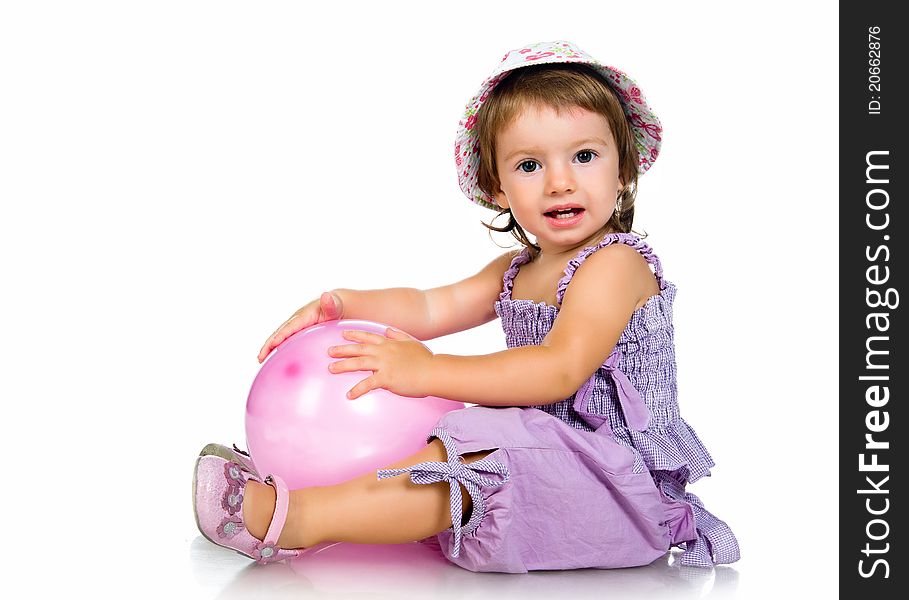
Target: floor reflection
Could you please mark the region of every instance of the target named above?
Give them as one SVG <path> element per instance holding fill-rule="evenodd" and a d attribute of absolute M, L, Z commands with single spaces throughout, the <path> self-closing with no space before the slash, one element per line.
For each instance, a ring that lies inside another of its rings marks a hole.
<path fill-rule="evenodd" d="M 229 550 L 216 546 L 200 536 L 191 543 L 190 556 L 197 581 L 215 589 L 219 600 L 262 598 L 329 598 L 365 594 L 372 598 L 416 599 L 437 598 L 493 598 L 497 600 L 559 597 L 567 593 L 574 598 L 637 598 L 732 598 L 738 586 L 738 572 L 732 568 L 701 569 L 674 565 L 672 558 L 680 553 L 677 549 L 645 567 L 606 570 L 590 569 L 555 571 L 534 571 L 526 574 L 474 573 L 461 568 L 447 561 L 437 547 L 430 544 L 370 545 L 339 543 L 293 561 L 266 565 L 259 565 Z"/>

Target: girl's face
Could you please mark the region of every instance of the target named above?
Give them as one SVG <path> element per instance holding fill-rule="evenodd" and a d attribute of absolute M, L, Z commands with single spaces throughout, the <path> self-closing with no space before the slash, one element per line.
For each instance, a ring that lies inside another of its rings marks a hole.
<path fill-rule="evenodd" d="M 499 207 L 511 209 L 512 215 L 525 231 L 534 235 L 543 254 L 554 257 L 595 243 L 607 232 L 605 226 L 613 212 L 622 183 L 619 176 L 619 155 L 608 121 L 604 116 L 576 107 L 559 115 L 550 107 L 532 107 L 525 109 L 496 139 L 496 164 L 501 186 L 495 198 Z M 568 219 L 558 218 L 547 212 L 564 204 L 583 209 Z"/>

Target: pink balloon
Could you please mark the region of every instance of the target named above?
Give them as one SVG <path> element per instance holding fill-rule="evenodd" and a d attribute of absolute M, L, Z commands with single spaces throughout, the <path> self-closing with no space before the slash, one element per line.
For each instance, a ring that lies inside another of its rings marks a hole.
<path fill-rule="evenodd" d="M 346 396 L 347 392 L 372 373 L 368 371 L 333 373 L 328 371 L 328 364 L 344 359 L 328 356 L 329 346 L 357 343 L 341 337 L 342 330 L 362 330 L 384 335 L 387 326 L 369 321 L 345 319 L 323 322 L 295 333 L 282 343 L 263 364 L 252 385 L 246 407 L 246 436 L 250 454 L 262 476 L 273 473 L 284 479 L 290 489 L 336 484 L 385 467 L 419 451 L 426 446 L 426 436 L 446 412 L 465 408 L 465 404 L 431 396 L 420 398 L 401 397 L 385 389 L 375 389 L 350 401 Z"/>

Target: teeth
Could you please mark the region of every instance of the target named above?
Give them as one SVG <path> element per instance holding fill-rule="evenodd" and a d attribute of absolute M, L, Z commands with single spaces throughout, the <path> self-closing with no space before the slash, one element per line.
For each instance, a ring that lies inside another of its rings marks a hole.
<path fill-rule="evenodd" d="M 559 219 L 563 219 L 570 218 L 576 215 L 579 209 L 562 209 L 564 210 L 554 211 L 548 214 L 552 214 L 554 218 Z"/>

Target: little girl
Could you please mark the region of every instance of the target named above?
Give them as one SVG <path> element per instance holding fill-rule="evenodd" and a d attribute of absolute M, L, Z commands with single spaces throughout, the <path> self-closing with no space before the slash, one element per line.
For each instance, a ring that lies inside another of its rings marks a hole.
<path fill-rule="evenodd" d="M 705 567 L 739 560 L 739 548 L 729 527 L 710 512 L 685 486 L 709 474 L 714 460 L 679 413 L 671 310 L 677 287 L 664 278 L 661 263 L 650 247 L 631 231 L 638 174 L 643 174 L 658 157 L 662 129 L 635 82 L 617 69 L 603 65 L 572 44 L 553 41 L 510 51 L 468 104 L 454 144 L 460 187 L 471 201 L 509 216 L 509 225 L 496 231 L 510 231 L 524 247 L 496 258 L 471 278 L 437 289 L 332 290 L 300 309 L 267 340 L 259 355 L 260 362 L 292 333 L 329 319 L 362 319 L 392 324 L 384 336 L 359 330 L 344 333 L 351 343 L 330 348 L 331 372 L 372 371 L 347 394 L 352 399 L 379 387 L 407 397 L 438 396 L 479 405 L 447 413 L 428 434 L 425 449 L 382 470 L 336 485 L 289 491 L 279 476 L 259 477 L 253 459 L 240 450 L 209 444 L 198 459 L 194 476 L 194 506 L 198 527 L 208 539 L 264 563 L 297 556 L 328 543 L 401 543 L 436 539 L 449 561 L 469 570 L 523 573 L 532 570 L 629 567 L 649 564 L 675 546 L 683 547 L 680 564 Z M 509 350 L 483 356 L 434 355 L 421 341 L 479 326 L 498 316 L 502 321 Z"/>

